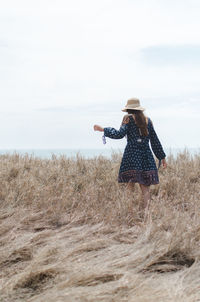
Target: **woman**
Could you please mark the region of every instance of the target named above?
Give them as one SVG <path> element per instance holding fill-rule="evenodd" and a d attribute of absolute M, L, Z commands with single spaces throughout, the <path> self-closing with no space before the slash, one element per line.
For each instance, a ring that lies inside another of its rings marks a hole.
<path fill-rule="evenodd" d="M 94 125 L 94 130 L 104 132 L 104 136 L 114 139 L 122 139 L 126 134 L 127 140 L 127 144 L 124 151 L 119 171 L 118 180 L 119 183 L 128 183 L 128 187 L 134 188 L 134 183 L 139 183 L 143 196 L 144 201 L 143 206 L 144 208 L 148 208 L 150 200 L 150 185 L 157 184 L 159 183 L 158 170 L 151 150 L 149 144 L 150 140 L 152 151 L 159 160 L 159 167 L 162 161 L 162 164 L 165 169 L 167 166 L 165 159 L 166 156 L 164 152 L 161 144 L 157 136 L 152 123 L 150 119 L 143 114 L 144 108 L 140 106 L 140 101 L 136 98 L 128 99 L 126 106 L 122 111 L 129 113 L 123 117 L 122 125 L 119 130 L 110 127 L 104 128 L 98 125 Z"/>

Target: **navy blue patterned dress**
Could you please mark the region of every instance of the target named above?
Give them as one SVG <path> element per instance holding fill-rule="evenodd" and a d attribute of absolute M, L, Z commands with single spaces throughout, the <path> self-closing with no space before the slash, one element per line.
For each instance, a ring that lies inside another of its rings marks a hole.
<path fill-rule="evenodd" d="M 138 128 L 136 124 L 132 115 L 130 115 L 128 124 L 122 124 L 119 130 L 110 127 L 104 128 L 104 136 L 114 139 L 122 139 L 126 134 L 127 138 L 127 144 L 124 151 L 119 171 L 118 180 L 119 183 L 125 183 L 130 182 L 139 183 L 148 186 L 152 184 L 159 184 L 158 170 L 154 159 L 153 154 L 160 160 L 166 157 L 161 144 L 154 129 L 153 125 L 150 119 L 148 117 L 148 136 L 141 136 Z M 150 142 L 153 153 L 150 148 L 149 142 Z"/>

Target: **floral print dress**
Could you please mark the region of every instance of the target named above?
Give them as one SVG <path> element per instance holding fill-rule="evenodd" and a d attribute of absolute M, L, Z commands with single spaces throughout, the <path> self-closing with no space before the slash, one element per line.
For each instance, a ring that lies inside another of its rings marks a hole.
<path fill-rule="evenodd" d="M 155 160 L 153 154 L 160 160 L 164 159 L 166 155 L 159 140 L 152 123 L 148 117 L 148 136 L 141 136 L 138 128 L 132 115 L 129 115 L 129 123 L 125 124 L 122 124 L 119 130 L 110 127 L 104 128 L 104 136 L 114 139 L 120 139 L 126 136 L 127 138 L 127 144 L 124 151 L 119 171 L 118 180 L 119 183 L 136 182 L 147 186 L 159 183 L 158 171 Z M 150 143 L 152 149 L 150 149 Z"/>

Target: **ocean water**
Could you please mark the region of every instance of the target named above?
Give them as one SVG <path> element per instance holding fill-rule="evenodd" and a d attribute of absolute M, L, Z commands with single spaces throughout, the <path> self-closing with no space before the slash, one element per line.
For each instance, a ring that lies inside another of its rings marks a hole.
<path fill-rule="evenodd" d="M 75 157 L 79 155 L 85 158 L 91 158 L 99 156 L 104 156 L 108 158 L 111 158 L 112 154 L 115 153 L 120 153 L 122 154 L 124 149 L 110 149 L 106 148 L 104 149 L 0 149 L 0 155 L 10 154 L 10 155 L 14 154 L 27 155 L 34 157 L 38 157 L 42 159 L 51 159 L 53 155 L 54 156 L 58 157 L 62 156 L 69 157 Z M 165 151 L 167 156 L 171 154 L 176 157 L 178 154 L 186 151 L 190 153 L 191 155 L 200 154 L 200 148 L 164 148 Z"/>
<path fill-rule="evenodd" d="M 71 157 L 75 157 L 78 155 L 82 156 L 86 158 L 93 158 L 93 157 L 101 155 L 110 158 L 113 151 L 114 152 L 123 152 L 123 150 L 117 149 L 119 150 L 103 149 L 1 149 L 0 151 L 0 155 L 6 154 L 10 154 L 10 155 L 14 154 L 27 155 L 35 157 L 43 158 L 44 159 L 48 159 L 52 158 L 52 156 L 60 157 L 61 156 Z"/>

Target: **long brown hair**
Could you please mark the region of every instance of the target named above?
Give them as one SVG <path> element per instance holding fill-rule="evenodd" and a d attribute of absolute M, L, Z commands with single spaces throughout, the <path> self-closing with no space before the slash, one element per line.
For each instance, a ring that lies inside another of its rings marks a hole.
<path fill-rule="evenodd" d="M 135 119 L 136 124 L 139 129 L 141 135 L 144 136 L 148 136 L 148 130 L 147 125 L 146 118 L 143 112 L 140 110 L 127 109 L 128 114 L 133 114 Z"/>

